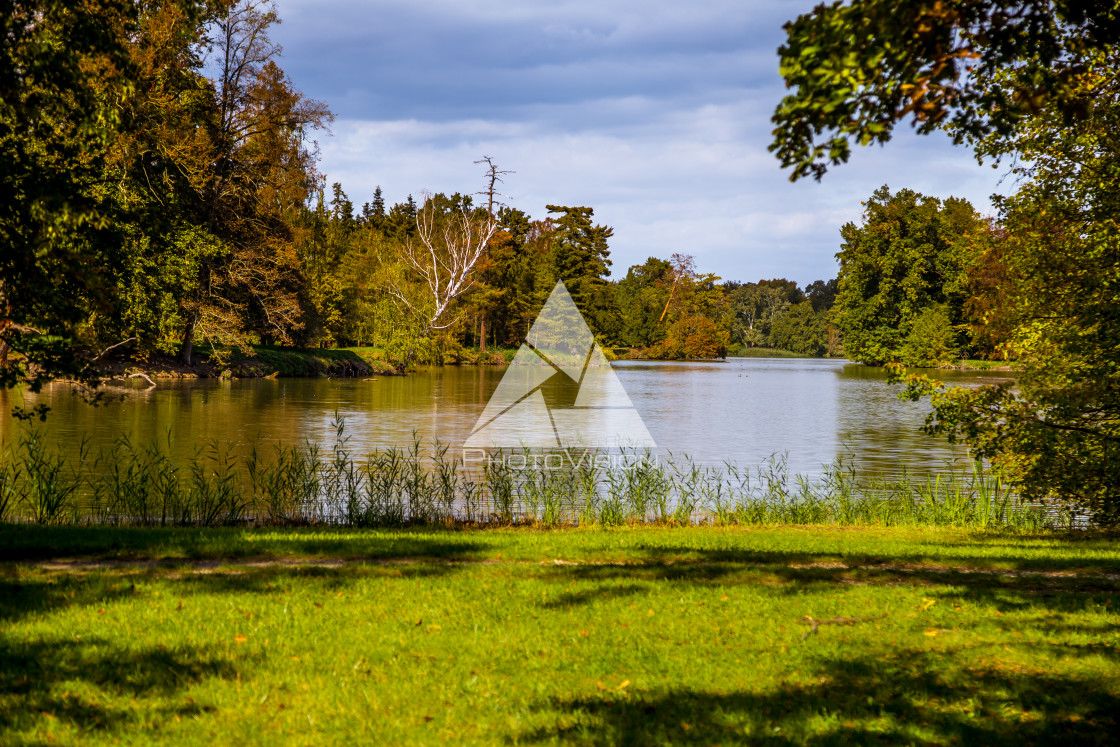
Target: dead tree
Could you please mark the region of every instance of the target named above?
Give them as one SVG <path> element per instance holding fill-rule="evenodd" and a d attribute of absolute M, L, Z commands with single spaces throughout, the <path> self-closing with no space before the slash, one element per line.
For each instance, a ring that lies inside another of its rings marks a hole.
<path fill-rule="evenodd" d="M 446 312 L 456 299 L 475 285 L 478 279 L 475 270 L 496 230 L 496 221 L 489 213 L 471 208 L 467 199 L 446 211 L 429 195 L 425 194 L 423 204 L 416 217 L 417 239 L 409 239 L 404 246 L 404 257 L 407 263 L 419 276 L 431 297 L 432 306 L 425 323 L 426 331 L 445 329 L 458 320 L 445 321 Z M 401 289 L 395 287 L 392 291 L 396 298 L 415 312 L 416 308 Z"/>
<path fill-rule="evenodd" d="M 494 210 L 496 202 L 495 198 L 502 195 L 496 190 L 497 184 L 503 182 L 502 176 L 516 172 L 499 169 L 491 156 L 484 156 L 473 163 L 478 164 L 486 164 L 487 189 L 476 194 L 487 195 L 487 210 L 491 221 L 495 221 L 495 215 Z M 479 345 L 480 353 L 486 353 L 487 327 L 488 317 L 487 308 L 483 307 L 480 316 Z"/>

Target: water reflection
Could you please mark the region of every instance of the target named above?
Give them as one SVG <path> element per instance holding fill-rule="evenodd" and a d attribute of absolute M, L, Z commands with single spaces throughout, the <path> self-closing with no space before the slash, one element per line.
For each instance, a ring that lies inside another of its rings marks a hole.
<path fill-rule="evenodd" d="M 839 360 L 783 359 L 736 359 L 707 363 L 621 362 L 615 365 L 618 376 L 663 454 L 687 454 L 701 461 L 759 464 L 775 453 L 787 453 L 791 470 L 813 474 L 844 449 L 850 449 L 866 467 L 886 472 L 934 470 L 965 451 L 920 432 L 928 405 L 897 400 L 898 386 L 887 385 L 884 371 Z M 468 367 L 431 369 L 406 377 L 380 377 L 373 381 L 346 379 L 302 379 L 160 382 L 156 388 L 119 389 L 119 400 L 93 408 L 71 394 L 67 385 L 49 385 L 40 394 L 0 392 L 0 437 L 10 441 L 19 426 L 8 414 L 14 404 L 48 404 L 53 410 L 43 426 L 49 438 L 70 448 L 84 436 L 101 446 L 126 433 L 139 440 L 172 437 L 172 450 L 182 456 L 215 439 L 245 445 L 259 439 L 288 442 L 333 440 L 332 421 L 335 411 L 346 416 L 351 449 L 359 453 L 378 447 L 411 444 L 412 432 L 458 446 L 465 440 L 501 376 L 501 369 Z M 1003 375 L 949 372 L 943 377 L 967 385 L 999 381 Z M 571 392 L 557 391 L 545 395 L 571 400 Z"/>

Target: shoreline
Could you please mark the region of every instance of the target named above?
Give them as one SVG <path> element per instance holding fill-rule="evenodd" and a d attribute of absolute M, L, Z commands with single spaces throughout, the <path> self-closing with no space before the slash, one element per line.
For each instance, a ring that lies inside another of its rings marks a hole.
<path fill-rule="evenodd" d="M 112 359 L 99 368 L 99 374 L 109 380 L 140 378 L 151 382 L 170 379 L 294 378 L 344 377 L 352 378 L 401 375 L 405 373 L 390 363 L 371 356 L 363 356 L 354 350 L 345 348 L 313 349 L 284 348 L 260 346 L 254 350 L 254 355 L 237 357 L 222 365 L 206 360 L 203 353 L 199 353 L 195 362 L 188 365 L 169 355 L 154 355 L 145 360 L 128 357 Z"/>
<path fill-rule="evenodd" d="M 290 348 L 275 346 L 254 346 L 253 355 L 233 357 L 222 365 L 207 360 L 207 351 L 198 351 L 195 362 L 190 365 L 183 364 L 173 355 L 157 354 L 144 359 L 127 356 L 113 357 L 100 366 L 99 373 L 107 380 L 143 379 L 154 385 L 157 380 L 181 379 L 284 378 L 359 378 L 408 375 L 413 369 L 385 360 L 380 349 L 360 347 L 330 348 Z M 849 360 L 842 358 L 810 356 L 774 349 L 752 349 L 752 353 L 730 352 L 724 357 L 708 359 L 651 359 L 635 355 L 635 349 L 609 348 L 608 358 L 619 361 L 662 362 L 725 362 L 735 359 L 755 358 Z M 503 368 L 510 364 L 516 349 L 493 348 L 483 353 L 474 348 L 465 348 L 445 356 L 439 367 L 480 366 Z M 920 369 L 939 371 L 1011 372 L 1016 369 L 1008 362 L 965 360 L 948 365 Z"/>

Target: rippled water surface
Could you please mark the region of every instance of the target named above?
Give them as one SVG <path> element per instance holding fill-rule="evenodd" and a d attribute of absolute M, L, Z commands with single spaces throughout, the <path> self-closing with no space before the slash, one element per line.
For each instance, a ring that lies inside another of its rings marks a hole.
<path fill-rule="evenodd" d="M 662 453 L 686 453 L 704 462 L 732 461 L 742 465 L 762 464 L 774 454 L 786 454 L 792 471 L 813 474 L 841 453 L 852 453 L 860 465 L 878 471 L 930 472 L 965 452 L 920 432 L 928 405 L 897 400 L 899 387 L 887 384 L 883 370 L 839 360 L 746 358 L 704 363 L 616 362 L 617 374 Z M 12 404 L 45 402 L 53 408 L 44 427 L 48 437 L 72 448 L 85 436 L 94 445 L 105 445 L 126 432 L 138 440 L 171 437 L 173 450 L 185 454 L 216 439 L 244 445 L 259 438 L 294 443 L 308 439 L 327 443 L 334 437 L 331 422 L 336 411 L 345 416 L 351 448 L 358 453 L 378 447 L 410 444 L 414 431 L 427 440 L 435 438 L 456 447 L 465 440 L 504 371 L 498 368 L 465 367 L 432 369 L 401 377 L 380 377 L 372 381 L 349 379 L 298 379 L 164 382 L 152 389 L 118 389 L 116 401 L 95 408 L 84 403 L 64 385 L 52 385 L 38 395 L 0 392 L 1 412 L 8 413 Z M 940 377 L 964 385 L 998 382 L 1006 373 L 937 372 Z M 10 441 L 19 426 L 5 414 L 0 420 L 0 435 Z"/>

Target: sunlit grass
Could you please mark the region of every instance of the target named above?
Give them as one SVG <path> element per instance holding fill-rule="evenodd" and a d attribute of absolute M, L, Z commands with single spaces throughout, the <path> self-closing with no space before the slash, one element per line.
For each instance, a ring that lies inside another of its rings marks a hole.
<path fill-rule="evenodd" d="M 700 527 L 539 530 L 167 529 L 0 527 L 0 744 L 467 744 L 832 743 L 1107 743 L 1115 733 L 1120 686 L 1116 600 L 1120 551 L 1108 536 L 1051 534 L 1012 538 L 952 530 Z"/>

